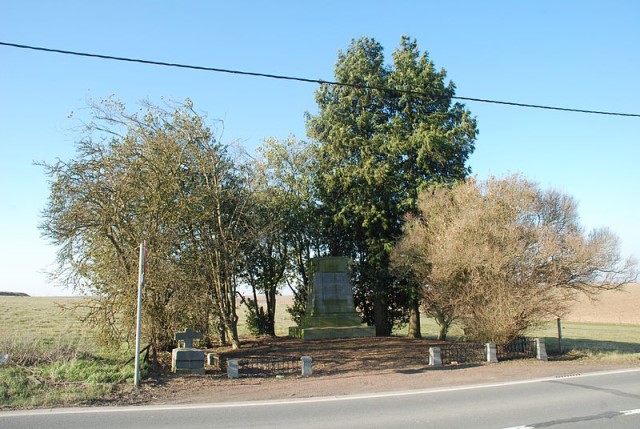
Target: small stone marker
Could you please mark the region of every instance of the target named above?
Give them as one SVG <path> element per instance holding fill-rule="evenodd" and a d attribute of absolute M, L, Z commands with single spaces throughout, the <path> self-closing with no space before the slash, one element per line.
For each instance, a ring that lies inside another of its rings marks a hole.
<path fill-rule="evenodd" d="M 198 374 L 203 375 L 205 374 L 204 365 L 205 354 L 203 350 L 195 348 L 193 348 L 193 341 L 196 339 L 202 339 L 203 337 L 202 333 L 196 332 L 191 327 L 180 333 L 176 333 L 174 338 L 179 342 L 183 340 L 185 347 L 179 347 L 172 350 L 172 372 L 179 374 Z"/>
<path fill-rule="evenodd" d="M 486 355 L 486 361 L 492 363 L 496 363 L 498 362 L 497 355 L 496 344 L 492 343 L 486 343 L 485 347 Z"/>
<path fill-rule="evenodd" d="M 302 376 L 311 376 L 312 374 L 312 357 L 308 356 L 304 356 L 301 358 L 302 366 Z"/>
<path fill-rule="evenodd" d="M 9 354 L 3 354 L 1 355 L 0 356 L 0 365 L 2 365 L 6 364 L 9 358 Z"/>
<path fill-rule="evenodd" d="M 430 347 L 429 350 L 429 366 L 440 367 L 442 366 L 441 353 L 441 349 L 438 347 Z"/>
<path fill-rule="evenodd" d="M 231 359 L 227 361 L 227 368 L 228 378 L 234 379 L 235 378 L 239 378 L 239 363 L 237 359 Z"/>
<path fill-rule="evenodd" d="M 548 360 L 544 338 L 536 338 L 536 350 L 537 348 L 536 355 L 537 359 L 543 361 L 548 361 Z"/>

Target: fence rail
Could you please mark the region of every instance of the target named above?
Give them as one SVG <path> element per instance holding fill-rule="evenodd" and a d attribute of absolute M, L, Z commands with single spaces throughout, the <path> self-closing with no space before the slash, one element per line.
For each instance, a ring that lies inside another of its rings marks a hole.
<path fill-rule="evenodd" d="M 239 369 L 244 372 L 255 373 L 269 373 L 276 372 L 280 373 L 285 372 L 296 372 L 301 370 L 301 361 L 300 357 L 246 357 L 238 359 Z"/>
<path fill-rule="evenodd" d="M 536 343 L 535 339 L 526 337 L 519 337 L 506 344 L 496 344 L 496 354 L 499 361 L 507 360 L 528 358 L 536 356 Z"/>
<path fill-rule="evenodd" d="M 447 345 L 440 346 L 441 352 L 441 359 L 443 364 L 460 363 L 476 363 L 486 361 L 485 344 L 460 342 Z M 510 342 L 496 345 L 496 356 L 499 361 L 529 358 L 536 357 L 536 342 L 534 338 L 518 337 Z"/>
<path fill-rule="evenodd" d="M 484 345 L 475 343 L 465 343 L 461 342 L 448 345 L 440 346 L 441 350 L 441 356 L 442 364 L 463 363 L 471 363 L 482 362 L 484 359 Z"/>
<path fill-rule="evenodd" d="M 253 356 L 230 358 L 215 356 L 211 363 L 214 368 L 223 371 L 227 371 L 227 360 L 234 359 L 238 361 L 238 368 L 241 373 L 253 375 L 291 372 L 291 373 L 300 371 L 302 363 L 300 357 L 259 357 Z"/>

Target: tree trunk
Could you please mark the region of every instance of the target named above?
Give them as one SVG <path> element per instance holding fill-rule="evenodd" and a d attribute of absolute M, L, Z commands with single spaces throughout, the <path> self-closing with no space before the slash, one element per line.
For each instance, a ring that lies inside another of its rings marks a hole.
<path fill-rule="evenodd" d="M 389 325 L 389 318 L 387 301 L 384 292 L 376 291 L 374 299 L 374 323 L 376 332 L 376 336 L 391 336 L 391 328 Z"/>
<path fill-rule="evenodd" d="M 230 299 L 231 305 L 231 320 L 229 326 L 229 330 L 228 334 L 230 338 L 231 342 L 232 349 L 236 350 L 240 348 L 240 344 L 237 326 L 238 318 L 236 310 L 236 306 L 235 295 L 232 295 L 232 298 Z"/>
<path fill-rule="evenodd" d="M 223 298 L 216 300 L 220 315 L 221 327 L 224 332 L 226 337 L 230 342 L 233 349 L 239 349 L 240 345 L 237 327 L 237 323 L 238 317 L 236 311 L 235 288 L 225 284 L 224 287 L 218 287 L 218 294 Z"/>
<path fill-rule="evenodd" d="M 452 322 L 452 320 L 443 315 L 442 316 L 438 316 L 436 317 L 436 321 L 439 326 L 439 329 L 438 340 L 443 341 L 445 341 L 447 337 L 448 331 L 449 328 Z"/>
<path fill-rule="evenodd" d="M 448 326 L 447 326 L 444 324 L 443 324 L 439 326 L 439 331 L 438 340 L 443 341 L 445 341 L 447 337 L 448 331 Z"/>
<path fill-rule="evenodd" d="M 224 326 L 221 319 L 219 321 L 218 330 L 219 340 L 221 345 L 226 345 L 227 343 L 226 336 L 226 332 Z"/>
<path fill-rule="evenodd" d="M 152 369 L 153 373 L 155 374 L 159 374 L 161 369 L 161 366 L 159 362 L 157 350 L 156 346 L 154 344 L 150 344 L 151 351 Z"/>
<path fill-rule="evenodd" d="M 230 341 L 232 349 L 236 350 L 240 348 L 240 344 L 238 334 L 237 328 L 237 324 L 235 323 L 231 323 L 225 322 L 226 334 Z"/>
<path fill-rule="evenodd" d="M 421 332 L 420 319 L 420 301 L 415 299 L 410 301 L 409 307 L 409 311 L 410 315 L 408 331 L 407 336 L 409 338 L 422 338 Z"/>
<path fill-rule="evenodd" d="M 264 333 L 271 336 L 275 336 L 275 322 L 276 300 L 276 288 L 274 285 L 265 292 L 267 307 L 267 332 Z"/>

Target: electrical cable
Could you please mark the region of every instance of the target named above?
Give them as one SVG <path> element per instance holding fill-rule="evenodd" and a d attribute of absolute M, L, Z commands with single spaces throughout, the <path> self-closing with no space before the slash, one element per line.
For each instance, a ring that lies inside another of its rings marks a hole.
<path fill-rule="evenodd" d="M 416 91 L 390 88 L 361 84 L 331 81 L 265 73 L 183 64 L 116 56 L 82 52 L 26 45 L 0 41 L 0 46 L 75 56 L 134 63 L 195 70 L 274 79 L 335 86 L 351 87 L 360 89 L 375 90 L 411 95 L 426 98 L 433 98 L 430 94 Z M 451 96 L 452 99 L 475 102 L 540 109 L 568 112 L 591 114 L 640 118 L 640 114 L 614 112 L 542 105 L 459 96 Z"/>

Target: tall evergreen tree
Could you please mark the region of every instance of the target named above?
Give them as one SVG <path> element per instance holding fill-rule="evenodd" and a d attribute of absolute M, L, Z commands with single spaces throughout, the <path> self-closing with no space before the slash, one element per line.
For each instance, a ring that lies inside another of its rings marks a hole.
<path fill-rule="evenodd" d="M 389 335 L 395 323 L 408 321 L 409 307 L 417 316 L 418 296 L 413 287 L 394 277 L 389 268 L 389 255 L 400 233 L 404 215 L 415 210 L 419 190 L 433 183 L 449 184 L 463 178 L 470 172 L 465 164 L 473 149 L 477 132 L 475 120 L 463 105 L 451 102 L 456 86 L 446 82 L 445 70 L 437 71 L 426 53 L 420 53 L 415 40 L 403 36 L 400 46 L 393 55 L 393 65 L 385 66 L 382 46 L 372 38 L 353 40 L 346 52 L 339 52 L 335 70 L 335 80 L 350 86 L 323 84 L 315 94 L 319 112 L 306 118 L 308 135 L 319 143 L 317 186 L 331 253 L 351 256 L 354 260 L 354 280 L 356 302 L 368 323 L 375 325 L 377 335 Z M 414 332 L 420 321 L 413 320 Z"/>

